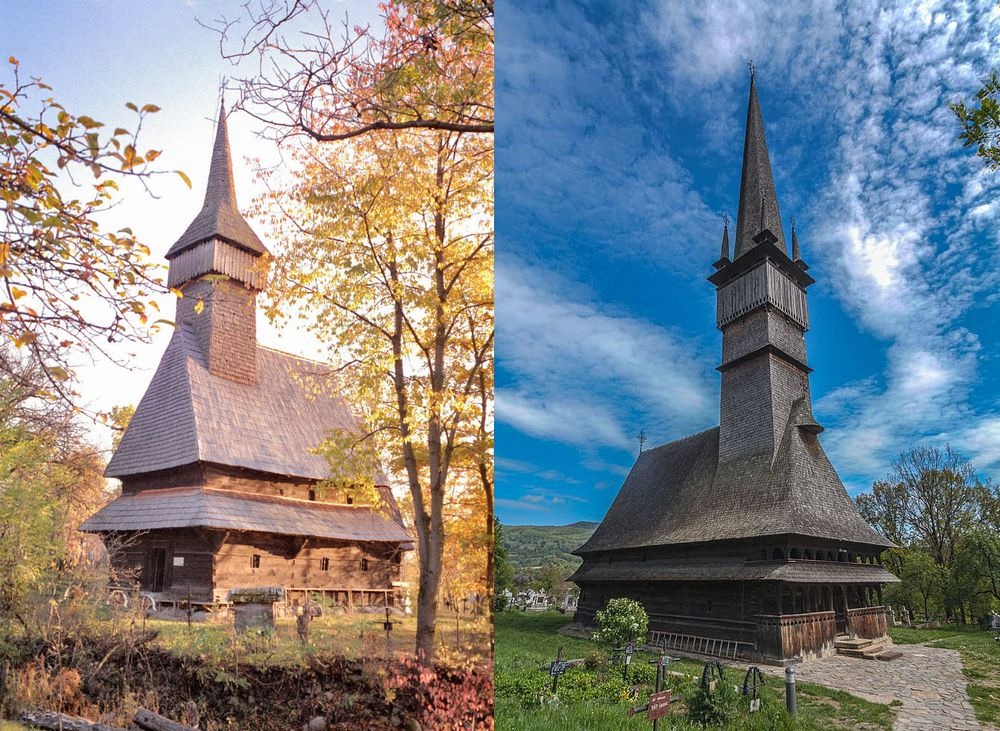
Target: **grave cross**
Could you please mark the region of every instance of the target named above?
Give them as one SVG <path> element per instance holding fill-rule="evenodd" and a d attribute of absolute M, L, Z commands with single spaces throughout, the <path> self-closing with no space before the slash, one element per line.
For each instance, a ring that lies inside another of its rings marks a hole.
<path fill-rule="evenodd" d="M 614 648 L 613 652 L 615 653 L 614 660 L 622 663 L 622 677 L 624 681 L 627 681 L 628 670 L 632 660 L 632 657 L 635 652 L 635 647 L 634 643 L 630 641 L 624 647 L 618 648 Z"/>
<path fill-rule="evenodd" d="M 744 696 L 751 695 L 750 708 L 751 713 L 758 711 L 760 706 L 759 688 L 763 687 L 765 682 L 764 677 L 758 666 L 751 666 L 747 671 L 743 682 L 742 693 Z"/>
<path fill-rule="evenodd" d="M 703 670 L 701 681 L 701 688 L 708 692 L 714 692 L 718 681 L 723 680 L 723 668 L 720 661 L 707 661 Z"/>
<path fill-rule="evenodd" d="M 393 629 L 393 623 L 390 619 L 389 609 L 388 604 L 385 608 L 385 620 L 382 625 L 386 635 L 386 643 L 387 657 L 392 658 L 391 633 Z"/>
<path fill-rule="evenodd" d="M 546 666 L 543 666 L 543 670 L 547 668 L 549 673 L 552 677 L 552 693 L 556 695 L 559 677 L 570 668 L 583 664 L 585 660 L 581 658 L 580 659 L 564 660 L 562 656 L 563 654 L 563 648 L 559 646 L 556 659 Z"/>
<path fill-rule="evenodd" d="M 663 682 L 667 674 L 666 669 L 671 660 L 668 656 L 664 655 L 648 662 L 656 666 L 655 692 L 651 694 L 647 703 L 643 705 L 629 708 L 628 712 L 631 717 L 638 713 L 646 712 L 646 719 L 653 721 L 653 731 L 659 731 L 659 719 L 667 715 L 671 701 L 671 693 L 669 689 L 663 691 Z"/>

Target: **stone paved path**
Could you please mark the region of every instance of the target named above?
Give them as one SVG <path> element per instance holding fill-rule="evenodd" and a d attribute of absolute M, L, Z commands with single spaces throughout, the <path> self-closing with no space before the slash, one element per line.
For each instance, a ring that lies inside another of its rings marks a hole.
<path fill-rule="evenodd" d="M 897 698 L 903 705 L 898 708 L 894 729 L 906 731 L 942 731 L 980 729 L 967 693 L 958 651 L 917 645 L 896 645 L 892 648 L 903 656 L 889 662 L 876 661 L 836 656 L 808 662 L 796 666 L 796 680 L 815 683 L 847 691 L 871 701 L 887 704 Z M 761 667 L 765 673 L 783 676 L 783 668 Z"/>

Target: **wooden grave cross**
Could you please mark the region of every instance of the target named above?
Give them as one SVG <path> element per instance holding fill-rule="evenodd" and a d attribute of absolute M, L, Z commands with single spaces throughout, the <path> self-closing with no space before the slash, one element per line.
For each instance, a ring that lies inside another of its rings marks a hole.
<path fill-rule="evenodd" d="M 663 690 L 663 682 L 667 674 L 666 669 L 671 660 L 668 656 L 663 655 L 649 662 L 657 667 L 656 672 L 655 691 L 650 696 L 647 703 L 641 706 L 631 707 L 628 711 L 629 717 L 645 711 L 647 720 L 653 721 L 653 731 L 659 731 L 659 719 L 667 715 L 672 701 L 670 689 Z"/>

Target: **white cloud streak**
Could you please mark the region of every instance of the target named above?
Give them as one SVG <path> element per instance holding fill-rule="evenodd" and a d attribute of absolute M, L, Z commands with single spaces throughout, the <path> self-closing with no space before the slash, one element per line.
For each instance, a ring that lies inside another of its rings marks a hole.
<path fill-rule="evenodd" d="M 629 451 L 634 448 L 633 432 L 642 426 L 652 435 L 668 435 L 709 426 L 716 406 L 714 389 L 708 378 L 711 362 L 701 351 L 699 343 L 641 319 L 611 311 L 609 306 L 594 301 L 577 287 L 553 273 L 507 255 L 498 262 L 497 280 L 499 331 L 497 352 L 503 366 L 516 377 L 516 384 L 497 392 L 497 418 L 532 436 L 588 447 L 613 447 Z"/>

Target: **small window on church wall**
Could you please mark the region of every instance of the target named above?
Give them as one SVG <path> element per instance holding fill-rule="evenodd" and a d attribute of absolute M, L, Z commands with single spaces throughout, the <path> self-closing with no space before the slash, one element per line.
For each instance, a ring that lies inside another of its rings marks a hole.
<path fill-rule="evenodd" d="M 367 558 L 362 558 L 361 561 L 361 571 L 366 572 L 369 570 L 369 562 Z"/>
<path fill-rule="evenodd" d="M 402 554 L 400 553 L 396 553 L 393 557 L 393 563 L 398 564 L 396 565 L 401 564 L 402 558 Z"/>
<path fill-rule="evenodd" d="M 313 489 L 309 489 L 308 492 L 308 500 L 313 501 L 317 500 L 316 499 L 316 491 Z"/>
<path fill-rule="evenodd" d="M 708 598 L 707 603 L 707 613 L 711 613 L 712 611 L 712 600 Z"/>
<path fill-rule="evenodd" d="M 259 554 L 253 554 L 251 558 L 251 567 L 254 569 L 260 569 L 260 562 L 261 558 Z"/>
<path fill-rule="evenodd" d="M 772 560 L 784 560 L 785 556 L 784 552 L 782 548 L 774 548 L 772 555 Z"/>
<path fill-rule="evenodd" d="M 322 571 L 329 571 L 330 565 L 330 559 L 327 557 L 323 557 L 321 560 L 321 565 L 320 567 Z"/>
<path fill-rule="evenodd" d="M 797 559 L 800 557 L 799 554 L 799 550 L 796 548 L 792 548 L 789 557 L 792 559 Z"/>
<path fill-rule="evenodd" d="M 766 560 L 767 558 L 767 549 L 765 548 L 761 548 L 758 552 L 758 560 Z"/>
<path fill-rule="evenodd" d="M 352 496 L 348 495 L 346 499 L 346 502 L 348 505 L 352 505 L 354 501 Z"/>

